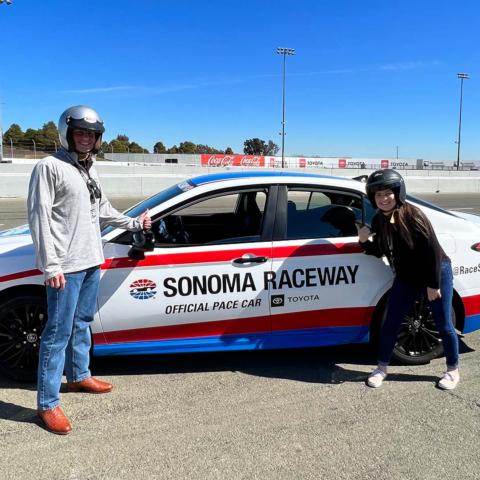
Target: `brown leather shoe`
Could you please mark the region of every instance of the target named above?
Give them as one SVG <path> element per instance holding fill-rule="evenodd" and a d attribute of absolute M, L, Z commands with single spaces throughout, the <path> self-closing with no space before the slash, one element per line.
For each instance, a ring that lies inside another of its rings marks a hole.
<path fill-rule="evenodd" d="M 71 425 L 68 418 L 66 417 L 61 408 L 58 406 L 54 408 L 49 410 L 37 410 L 37 414 L 42 420 L 49 431 L 56 434 L 65 435 L 69 433 L 72 429 Z"/>
<path fill-rule="evenodd" d="M 99 380 L 93 377 L 90 377 L 86 379 L 79 382 L 67 382 L 67 392 L 82 392 L 98 394 L 107 393 L 111 391 L 114 386 L 110 383 Z"/>

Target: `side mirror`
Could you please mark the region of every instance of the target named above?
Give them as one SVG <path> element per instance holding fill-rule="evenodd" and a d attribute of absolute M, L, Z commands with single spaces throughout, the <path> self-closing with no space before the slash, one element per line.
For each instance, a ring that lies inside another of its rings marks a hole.
<path fill-rule="evenodd" d="M 359 175 L 361 176 L 354 177 L 351 179 L 364 183 L 366 183 L 368 178 L 368 175 Z"/>
<path fill-rule="evenodd" d="M 136 260 L 143 260 L 145 257 L 144 252 L 154 251 L 155 241 L 153 232 L 150 230 L 148 231 L 138 231 L 133 233 L 132 238 L 132 245 L 128 253 L 129 257 Z"/>

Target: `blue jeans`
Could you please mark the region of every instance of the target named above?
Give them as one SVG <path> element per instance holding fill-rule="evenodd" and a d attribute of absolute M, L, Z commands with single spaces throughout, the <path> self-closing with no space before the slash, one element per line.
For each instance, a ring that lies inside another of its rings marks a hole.
<path fill-rule="evenodd" d="M 416 300 L 423 293 L 423 289 L 413 287 L 395 278 L 389 298 L 386 317 L 380 333 L 380 343 L 378 363 L 385 366 L 389 364 L 392 352 L 394 348 L 401 324 Z M 452 322 L 451 314 L 453 291 L 453 275 L 450 261 L 444 261 L 441 266 L 441 273 L 440 284 L 441 298 L 435 300 L 429 304 L 436 326 L 442 338 L 448 368 L 457 368 L 459 353 L 458 338 Z"/>
<path fill-rule="evenodd" d="M 91 343 L 89 325 L 93 320 L 95 311 L 100 275 L 100 270 L 97 266 L 83 271 L 65 274 L 66 285 L 63 290 L 47 287 L 48 319 L 42 334 L 39 356 L 37 395 L 38 409 L 47 410 L 55 408 L 59 403 L 59 395 L 62 377 L 64 370 L 68 382 L 75 382 L 91 377 L 89 367 L 89 354 Z"/>

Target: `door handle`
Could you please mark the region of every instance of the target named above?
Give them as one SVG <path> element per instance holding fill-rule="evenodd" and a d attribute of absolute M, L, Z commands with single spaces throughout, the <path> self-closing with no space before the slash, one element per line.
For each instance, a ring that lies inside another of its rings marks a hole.
<path fill-rule="evenodd" d="M 240 257 L 233 260 L 233 263 L 237 264 L 256 263 L 265 263 L 268 259 L 268 257 L 262 256 L 256 256 L 252 257 Z"/>

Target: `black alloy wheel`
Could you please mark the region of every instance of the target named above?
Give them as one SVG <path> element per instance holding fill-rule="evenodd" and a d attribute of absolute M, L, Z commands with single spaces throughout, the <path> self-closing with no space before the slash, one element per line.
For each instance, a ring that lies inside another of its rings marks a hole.
<path fill-rule="evenodd" d="M 443 343 L 439 332 L 436 327 L 435 322 L 426 297 L 422 296 L 414 305 L 410 311 L 405 317 L 404 321 L 401 326 L 393 352 L 392 357 L 403 364 L 414 365 L 419 365 L 427 363 L 434 359 L 444 354 Z M 455 327 L 455 314 L 452 307 L 452 322 Z"/>
<path fill-rule="evenodd" d="M 0 305 L 0 370 L 10 378 L 20 381 L 35 381 L 37 373 L 39 351 L 41 336 L 47 317 L 47 310 L 46 299 L 39 295 L 16 297 Z"/>

